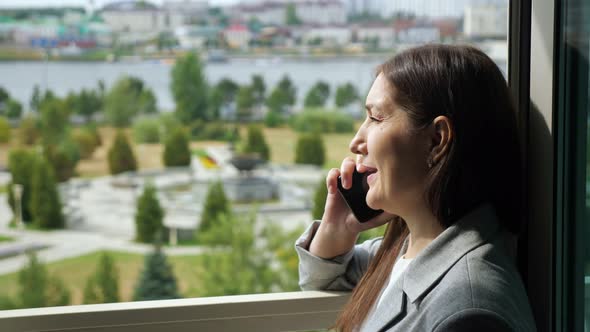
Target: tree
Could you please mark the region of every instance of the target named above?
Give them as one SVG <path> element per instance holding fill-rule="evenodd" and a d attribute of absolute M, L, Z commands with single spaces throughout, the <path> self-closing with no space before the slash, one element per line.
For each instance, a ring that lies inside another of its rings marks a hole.
<path fill-rule="evenodd" d="M 289 77 L 286 74 L 279 82 L 268 97 L 266 101 L 266 104 L 271 111 L 274 111 L 280 114 L 284 114 L 288 106 L 294 105 L 296 101 L 296 89 L 293 84 Z"/>
<path fill-rule="evenodd" d="M 145 243 L 153 243 L 156 238 L 163 230 L 163 225 L 164 211 L 160 205 L 156 193 L 156 188 L 151 184 L 147 184 L 137 202 L 137 211 L 135 216 L 136 232 L 136 240 Z"/>
<path fill-rule="evenodd" d="M 52 166 L 54 174 L 59 182 L 62 182 L 67 180 L 74 176 L 77 163 L 81 159 L 80 148 L 74 137 L 72 135 L 69 131 L 67 135 L 62 138 L 62 140 L 55 144 L 44 144 L 43 149 L 43 155 L 50 164 Z"/>
<path fill-rule="evenodd" d="M 62 213 L 62 207 L 53 170 L 49 163 L 43 158 L 38 158 L 34 164 L 32 175 L 33 176 L 31 185 L 32 189 L 30 207 L 34 222 L 39 228 L 46 229 L 64 228 L 65 222 L 64 216 Z"/>
<path fill-rule="evenodd" d="M 212 90 L 209 98 L 210 108 L 209 116 L 214 119 L 219 118 L 221 112 L 221 108 L 229 105 L 234 102 L 237 93 L 239 89 L 239 85 L 232 80 L 227 78 L 223 78 L 218 82 Z"/>
<path fill-rule="evenodd" d="M 173 273 L 172 269 L 167 260 L 159 245 L 157 245 L 154 252 L 148 255 L 145 260 L 143 271 L 136 286 L 133 298 L 134 301 L 143 301 L 180 298 L 178 291 L 176 278 Z"/>
<path fill-rule="evenodd" d="M 8 143 L 11 139 L 11 129 L 10 124 L 6 118 L 1 116 L 0 117 L 0 143 Z"/>
<path fill-rule="evenodd" d="M 108 121 L 113 125 L 117 127 L 125 127 L 129 125 L 134 117 L 141 114 L 149 114 L 157 112 L 156 101 L 152 91 L 146 87 L 140 79 L 133 77 L 122 77 L 113 86 L 105 98 L 105 114 Z"/>
<path fill-rule="evenodd" d="M 41 93 L 40 88 L 38 84 L 35 84 L 33 90 L 29 105 L 31 110 L 34 112 L 38 112 L 41 101 Z"/>
<path fill-rule="evenodd" d="M 80 159 L 87 159 L 91 157 L 97 146 L 97 142 L 95 137 L 88 129 L 85 129 L 74 132 L 72 135 L 72 138 L 78 147 L 80 154 Z"/>
<path fill-rule="evenodd" d="M 249 216 L 241 218 L 233 215 L 222 214 L 214 225 L 207 231 L 213 234 L 217 234 L 218 245 L 223 245 L 231 249 L 212 254 L 203 254 L 202 295 L 207 296 L 236 295 L 241 294 L 264 293 L 269 292 L 276 282 L 271 265 L 271 254 L 265 250 L 256 246 L 257 243 L 262 243 L 255 232 L 255 216 Z M 208 238 L 215 239 L 214 235 Z M 239 278 L 234 277 L 239 274 Z"/>
<path fill-rule="evenodd" d="M 85 288 L 84 287 L 83 300 L 84 304 L 108 303 L 113 302 L 120 302 L 118 280 L 118 271 L 113 261 L 113 257 L 106 252 L 103 252 L 99 260 L 96 272 L 87 281 Z"/>
<path fill-rule="evenodd" d="M 284 75 L 282 79 L 280 80 L 278 84 L 278 88 L 283 91 L 284 91 L 288 105 L 294 105 L 296 101 L 296 88 L 292 82 L 288 75 Z"/>
<path fill-rule="evenodd" d="M 156 143 L 160 142 L 160 119 L 156 118 L 141 118 L 133 123 L 133 135 L 135 143 Z"/>
<path fill-rule="evenodd" d="M 135 171 L 137 168 L 137 163 L 132 149 L 130 145 L 124 132 L 120 131 L 116 134 L 113 144 L 108 152 L 109 169 L 111 174 L 117 174 L 122 173 L 128 171 Z"/>
<path fill-rule="evenodd" d="M 315 85 L 311 87 L 306 96 L 304 102 L 304 107 L 323 107 L 329 97 L 330 93 L 330 87 L 326 82 L 319 81 Z"/>
<path fill-rule="evenodd" d="M 35 144 L 41 135 L 40 130 L 40 125 L 38 120 L 34 116 L 28 115 L 23 118 L 20 123 L 19 132 L 19 142 L 25 145 L 30 145 Z"/>
<path fill-rule="evenodd" d="M 326 184 L 326 180 L 322 179 L 316 188 L 314 195 L 312 211 L 312 218 L 315 220 L 321 220 L 323 216 L 326 201 L 328 192 Z"/>
<path fill-rule="evenodd" d="M 52 306 L 59 306 L 68 305 L 70 301 L 70 294 L 62 281 L 48 274 L 44 265 L 40 263 L 34 253 L 29 253 L 29 259 L 28 263 L 23 269 L 19 271 L 18 278 L 19 289 L 18 294 L 19 307 L 24 308 L 34 308 Z"/>
<path fill-rule="evenodd" d="M 298 16 L 297 15 L 295 4 L 291 3 L 289 3 L 286 8 L 285 17 L 286 24 L 290 26 L 296 25 L 300 25 L 302 23 Z"/>
<path fill-rule="evenodd" d="M 6 103 L 5 113 L 6 117 L 10 118 L 11 119 L 17 119 L 21 117 L 22 113 L 22 104 L 19 102 L 13 99 L 9 99 Z"/>
<path fill-rule="evenodd" d="M 14 194 L 14 184 L 19 184 L 23 186 L 21 201 L 22 215 L 23 221 L 28 222 L 33 220 L 31 209 L 31 199 L 32 187 L 33 169 L 36 159 L 36 155 L 34 152 L 27 149 L 18 148 L 10 151 L 8 159 L 8 168 L 11 174 L 12 179 L 8 189 L 8 202 L 14 212 L 16 210 Z"/>
<path fill-rule="evenodd" d="M 44 146 L 56 145 L 60 143 L 68 133 L 69 127 L 69 111 L 66 102 L 52 97 L 41 103 L 39 110 L 40 114 L 40 120 L 41 134 Z"/>
<path fill-rule="evenodd" d="M 252 109 L 255 104 L 255 100 L 253 90 L 250 86 L 242 86 L 239 90 L 237 96 L 237 105 L 238 119 L 250 119 L 252 115 Z"/>
<path fill-rule="evenodd" d="M 253 75 L 252 78 L 252 82 L 251 86 L 255 103 L 258 106 L 262 105 L 265 99 L 266 85 L 265 86 L 264 78 L 260 75 Z"/>
<path fill-rule="evenodd" d="M 66 99 L 68 104 L 74 113 L 84 117 L 86 122 L 91 121 L 95 114 L 99 113 L 103 107 L 103 98 L 99 92 L 92 90 L 82 89 L 79 94 L 70 93 Z"/>
<path fill-rule="evenodd" d="M 224 191 L 223 184 L 220 182 L 215 182 L 209 186 L 203 207 L 201 217 L 201 221 L 199 225 L 199 234 L 206 232 L 216 223 L 217 223 L 220 215 L 227 215 L 231 213 L 231 207 Z"/>
<path fill-rule="evenodd" d="M 189 146 L 189 140 L 187 135 L 182 128 L 178 128 L 166 139 L 165 144 L 163 155 L 163 161 L 164 165 L 168 167 L 179 166 L 190 166 L 191 162 L 191 154 Z"/>
<path fill-rule="evenodd" d="M 172 81 L 171 86 L 172 94 L 176 103 L 176 114 L 181 121 L 186 123 L 196 119 L 200 119 L 207 120 L 207 109 L 208 88 L 201 63 L 197 54 L 191 52 L 185 56 L 177 60 L 172 70 Z"/>
<path fill-rule="evenodd" d="M 251 125 L 248 127 L 247 140 L 244 149 L 244 153 L 257 153 L 262 160 L 267 161 L 270 159 L 270 150 L 268 145 L 264 137 L 261 127 L 256 125 Z"/>
<path fill-rule="evenodd" d="M 295 159 L 295 163 L 300 164 L 310 164 L 320 166 L 324 165 L 325 159 L 325 149 L 322 137 L 316 133 L 311 134 L 302 134 L 299 138 L 296 147 Z"/>
<path fill-rule="evenodd" d="M 348 83 L 338 86 L 335 95 L 335 103 L 337 107 L 344 107 L 358 100 L 359 99 L 359 95 L 358 91 L 354 85 L 350 83 Z"/>

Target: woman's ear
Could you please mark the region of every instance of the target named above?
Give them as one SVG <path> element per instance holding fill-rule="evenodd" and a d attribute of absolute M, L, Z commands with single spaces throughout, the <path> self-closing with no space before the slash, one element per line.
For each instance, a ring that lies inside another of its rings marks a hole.
<path fill-rule="evenodd" d="M 451 122 L 449 118 L 445 116 L 438 116 L 433 120 L 430 131 L 431 135 L 430 158 L 433 164 L 437 163 L 447 154 L 450 149 L 451 145 L 454 135 L 453 128 Z"/>

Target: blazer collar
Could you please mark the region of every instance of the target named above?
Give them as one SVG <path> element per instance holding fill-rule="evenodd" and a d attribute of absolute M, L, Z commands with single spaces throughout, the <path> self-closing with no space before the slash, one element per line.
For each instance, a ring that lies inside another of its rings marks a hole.
<path fill-rule="evenodd" d="M 446 229 L 415 257 L 404 273 L 402 288 L 412 304 L 424 295 L 459 259 L 475 248 L 488 241 L 500 229 L 494 209 L 491 204 L 484 204 L 473 210 L 451 226 Z M 401 250 L 405 254 L 408 239 Z"/>

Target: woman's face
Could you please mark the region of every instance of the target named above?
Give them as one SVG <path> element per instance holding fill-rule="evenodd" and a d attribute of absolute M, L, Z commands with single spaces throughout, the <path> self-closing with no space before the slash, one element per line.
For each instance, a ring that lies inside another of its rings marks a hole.
<path fill-rule="evenodd" d="M 366 99 L 367 117 L 350 144 L 351 151 L 357 155 L 357 162 L 365 166 L 369 174 L 368 179 L 369 189 L 366 200 L 368 205 L 374 209 L 382 209 L 390 213 L 402 216 L 424 202 L 423 196 L 426 176 L 428 171 L 427 159 L 429 152 L 429 139 L 426 131 L 414 131 L 406 112 L 399 108 L 393 100 L 392 88 L 383 75 L 379 74 L 372 86 Z"/>

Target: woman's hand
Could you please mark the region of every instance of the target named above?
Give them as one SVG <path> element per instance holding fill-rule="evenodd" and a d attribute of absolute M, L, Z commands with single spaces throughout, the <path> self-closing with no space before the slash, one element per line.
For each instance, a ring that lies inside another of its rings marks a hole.
<path fill-rule="evenodd" d="M 391 220 L 394 216 L 385 212 L 364 223 L 360 223 L 348 207 L 345 201 L 338 191 L 337 186 L 337 178 L 341 175 L 342 184 L 345 189 L 349 189 L 352 184 L 352 175 L 357 164 L 350 156 L 343 160 L 340 170 L 335 168 L 330 171 L 326 179 L 326 184 L 328 188 L 328 193 L 322 221 L 312 241 L 309 249 L 312 254 L 324 258 L 331 258 L 345 253 L 352 249 L 360 232 L 369 229 L 381 226 Z"/>

